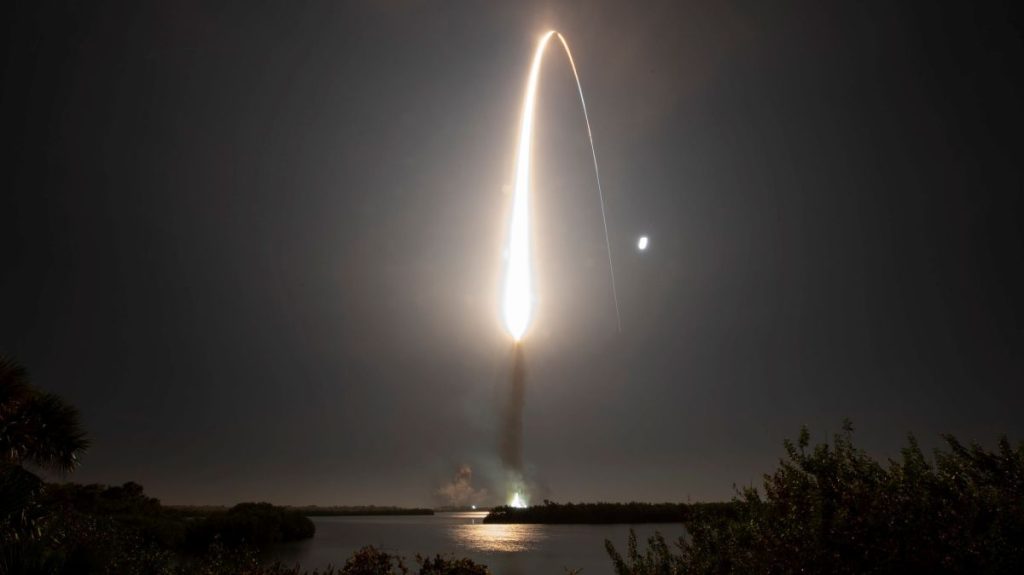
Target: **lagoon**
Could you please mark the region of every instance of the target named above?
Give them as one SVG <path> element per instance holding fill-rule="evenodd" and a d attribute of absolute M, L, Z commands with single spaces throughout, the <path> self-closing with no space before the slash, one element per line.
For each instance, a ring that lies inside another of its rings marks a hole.
<path fill-rule="evenodd" d="M 316 526 L 316 535 L 310 540 L 282 545 L 274 550 L 272 557 L 288 564 L 299 563 L 305 569 L 323 568 L 329 565 L 341 566 L 353 552 L 366 545 L 372 545 L 389 553 L 405 556 L 409 565 L 417 553 L 429 556 L 439 553 L 468 558 L 488 566 L 494 575 L 562 575 L 567 569 L 581 569 L 581 575 L 612 575 L 612 564 L 604 548 L 604 539 L 610 539 L 621 553 L 625 552 L 630 526 L 636 530 L 642 548 L 645 539 L 658 530 L 671 542 L 684 534 L 682 524 L 595 525 L 482 524 L 487 512 L 461 512 L 418 516 L 311 517 Z"/>

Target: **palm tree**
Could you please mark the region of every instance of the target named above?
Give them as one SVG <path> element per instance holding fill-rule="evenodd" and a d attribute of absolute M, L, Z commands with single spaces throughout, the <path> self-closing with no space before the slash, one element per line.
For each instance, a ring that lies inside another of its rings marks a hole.
<path fill-rule="evenodd" d="M 80 423 L 78 411 L 55 394 L 40 391 L 31 385 L 26 369 L 12 359 L 0 354 L 0 539 L 31 537 L 34 530 L 35 501 L 43 483 L 39 476 L 24 468 L 25 464 L 41 469 L 61 473 L 71 472 L 78 466 L 80 456 L 90 444 Z"/>

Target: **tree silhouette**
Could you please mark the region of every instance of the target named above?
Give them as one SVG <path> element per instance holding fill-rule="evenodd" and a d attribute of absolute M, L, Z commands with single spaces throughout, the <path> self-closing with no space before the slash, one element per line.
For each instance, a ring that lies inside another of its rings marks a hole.
<path fill-rule="evenodd" d="M 25 468 L 25 464 L 44 470 L 61 473 L 72 472 L 78 465 L 80 456 L 90 444 L 80 423 L 78 411 L 56 395 L 38 390 L 31 383 L 26 369 L 11 358 L 0 355 L 0 541 L 26 539 L 38 534 L 35 524 L 41 512 L 35 502 L 43 483 L 37 475 Z"/>
<path fill-rule="evenodd" d="M 27 463 L 52 471 L 61 472 L 71 472 L 78 466 L 80 454 L 90 445 L 81 426 L 78 411 L 55 394 L 40 391 L 32 386 L 25 368 L 10 358 L 0 355 L 0 461 L 6 464 L 20 466 Z"/>

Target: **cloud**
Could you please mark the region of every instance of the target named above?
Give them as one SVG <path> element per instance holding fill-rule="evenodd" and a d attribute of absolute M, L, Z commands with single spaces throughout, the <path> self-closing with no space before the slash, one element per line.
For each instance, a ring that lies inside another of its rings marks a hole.
<path fill-rule="evenodd" d="M 483 502 L 487 495 L 486 489 L 475 489 L 472 484 L 473 474 L 472 468 L 469 465 L 463 464 L 458 469 L 455 475 L 450 483 L 444 485 L 438 489 L 437 494 L 447 505 L 454 506 L 466 506 L 479 504 Z"/>

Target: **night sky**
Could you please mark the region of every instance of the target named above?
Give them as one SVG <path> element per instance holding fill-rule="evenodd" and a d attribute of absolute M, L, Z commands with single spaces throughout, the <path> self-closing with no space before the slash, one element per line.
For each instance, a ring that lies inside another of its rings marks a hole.
<path fill-rule="evenodd" d="M 538 310 L 526 342 L 525 460 L 542 496 L 560 501 L 725 499 L 775 466 L 785 439 L 807 424 L 818 439 L 852 418 L 859 443 L 877 456 L 894 456 L 911 431 L 929 448 L 943 432 L 992 446 L 1001 433 L 1024 440 L 1024 42 L 1020 17 L 1005 6 L 801 3 L 389 2 L 302 3 L 22 2 L 9 14 L 3 85 L 4 182 L 0 196 L 0 349 L 28 366 L 35 383 L 78 406 L 94 444 L 70 480 L 119 484 L 132 479 L 168 503 L 440 504 L 438 490 L 464 464 L 472 467 L 474 487 L 499 495 L 496 422 L 511 363 L 510 340 L 499 322 L 499 279 L 519 111 L 531 52 L 541 32 L 556 27 L 573 47 L 587 99 L 604 186 L 624 326 L 617 332 L 586 130 L 566 58 L 551 49 L 542 74 L 534 157 Z M 652 238 L 646 253 L 634 248 L 641 233 Z"/>

